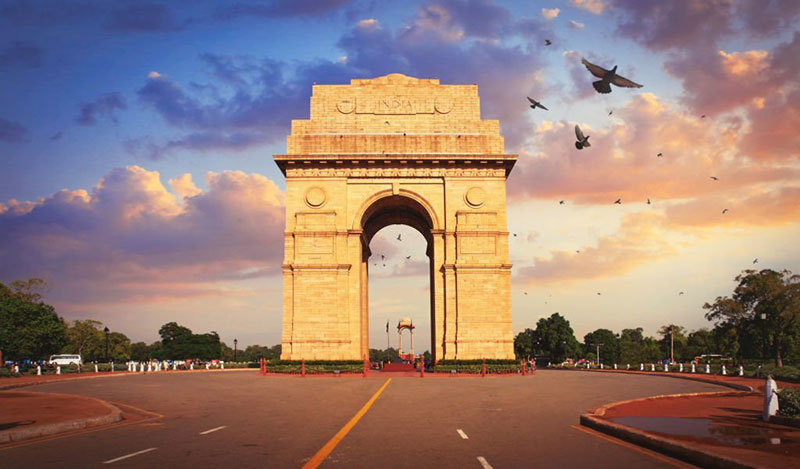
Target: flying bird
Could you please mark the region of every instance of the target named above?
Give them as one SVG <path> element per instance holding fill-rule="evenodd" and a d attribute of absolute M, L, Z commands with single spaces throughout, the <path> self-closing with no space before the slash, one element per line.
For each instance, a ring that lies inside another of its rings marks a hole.
<path fill-rule="evenodd" d="M 527 97 L 527 98 L 530 103 L 530 109 L 534 109 L 538 107 L 545 110 L 550 110 L 544 106 L 539 102 L 529 97 Z"/>
<path fill-rule="evenodd" d="M 577 250 L 574 252 L 579 253 L 580 253 L 580 250 Z"/>
<path fill-rule="evenodd" d="M 545 39 L 545 46 L 548 46 L 552 44 L 552 41 L 548 40 L 550 39 Z"/>
<path fill-rule="evenodd" d="M 387 264 L 383 264 L 383 267 L 387 266 L 385 265 Z"/>
<path fill-rule="evenodd" d="M 384 260 L 385 260 L 385 257 L 382 253 L 381 255 L 381 259 Z"/>
<path fill-rule="evenodd" d="M 647 198 L 647 203 L 648 205 L 652 203 L 651 202 L 649 198 Z"/>
<path fill-rule="evenodd" d="M 524 295 L 528 295 L 528 293 L 526 292 L 524 292 Z"/>
<path fill-rule="evenodd" d="M 599 296 L 602 294 L 599 292 L 597 292 L 597 295 Z"/>
<path fill-rule="evenodd" d="M 702 119 L 706 118 L 706 116 L 704 113 L 700 118 Z"/>
<path fill-rule="evenodd" d="M 593 64 L 582 58 L 582 62 L 591 73 L 593 75 L 601 79 L 592 83 L 593 86 L 598 93 L 605 94 L 611 93 L 611 83 L 618 87 L 639 88 L 643 86 L 621 76 L 616 73 L 617 68 L 616 64 L 611 70 L 607 70 L 599 66 Z"/>
<path fill-rule="evenodd" d="M 710 176 L 711 179 L 715 181 L 718 181 L 718 178 L 714 176 Z"/>
<path fill-rule="evenodd" d="M 657 157 L 663 157 L 663 153 L 659 152 L 657 155 Z"/>
<path fill-rule="evenodd" d="M 684 295 L 684 293 L 685 292 L 681 291 L 680 290 L 679 295 Z"/>
<path fill-rule="evenodd" d="M 758 258 L 755 258 L 752 263 L 754 264 L 758 263 Z"/>
<path fill-rule="evenodd" d="M 406 258 L 407 260 L 411 258 L 410 254 L 409 256 L 406 256 Z"/>
<path fill-rule="evenodd" d="M 512 236 L 517 237 L 517 234 L 515 233 L 512 234 L 514 235 Z"/>
<path fill-rule="evenodd" d="M 613 114 L 613 110 L 609 111 L 608 115 L 611 116 Z"/>
<path fill-rule="evenodd" d="M 401 234 L 398 234 L 397 240 L 400 241 L 402 241 L 401 236 Z"/>
<path fill-rule="evenodd" d="M 614 203 L 615 204 L 621 204 L 621 199 L 617 199 Z"/>
<path fill-rule="evenodd" d="M 729 211 L 726 207 L 724 210 L 723 208 L 722 214 L 724 214 Z"/>
<path fill-rule="evenodd" d="M 575 143 L 576 148 L 580 150 L 585 147 L 589 147 L 591 146 L 588 140 L 590 136 L 585 136 L 577 124 L 575 126 L 575 132 L 577 140 Z"/>
<path fill-rule="evenodd" d="M 560 200 L 559 203 L 561 205 L 562 205 L 566 202 L 564 200 Z"/>

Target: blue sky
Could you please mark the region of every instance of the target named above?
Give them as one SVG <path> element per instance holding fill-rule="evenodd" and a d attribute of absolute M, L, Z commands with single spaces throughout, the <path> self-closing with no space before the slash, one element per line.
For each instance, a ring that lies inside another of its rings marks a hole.
<path fill-rule="evenodd" d="M 571 320 L 579 336 L 598 327 L 644 327 L 649 334 L 670 320 L 694 329 L 707 326 L 701 304 L 730 292 L 733 277 L 756 256 L 764 267 L 800 269 L 797 240 L 800 199 L 798 117 L 800 70 L 799 3 L 789 0 L 749 2 L 737 0 L 656 2 L 627 0 L 499 1 L 488 0 L 159 2 L 59 1 L 0 0 L 0 282 L 40 275 L 52 283 L 48 298 L 67 319 L 97 318 L 139 340 L 152 341 L 164 320 L 177 320 L 199 331 L 218 330 L 229 343 L 237 335 L 241 344 L 278 342 L 280 331 L 280 279 L 283 178 L 270 156 L 283 153 L 291 119 L 306 119 L 312 83 L 342 83 L 396 72 L 453 83 L 478 83 L 484 119 L 499 119 L 507 151 L 521 156 L 509 180 L 509 229 L 522 235 L 512 246 L 514 332 L 557 310 Z M 409 228 L 389 227 L 373 241 L 391 252 L 390 271 L 376 272 L 371 286 L 373 345 L 380 346 L 385 319 L 412 310 L 420 337 L 427 334 L 427 276 L 404 256 L 424 251 L 421 238 L 408 244 L 409 253 L 389 247 L 396 232 L 414 240 Z M 609 96 L 595 93 L 581 56 L 645 85 L 640 89 L 615 89 Z M 593 137 L 593 149 L 577 153 L 571 143 L 576 122 Z M 420 293 L 417 303 L 388 294 L 399 285 Z M 529 110 L 524 96 L 539 98 L 550 110 Z M 227 216 L 233 221 L 227 232 L 216 226 Z M 220 248 L 219 237 L 237 241 Z M 608 205 L 622 196 L 623 206 Z"/>

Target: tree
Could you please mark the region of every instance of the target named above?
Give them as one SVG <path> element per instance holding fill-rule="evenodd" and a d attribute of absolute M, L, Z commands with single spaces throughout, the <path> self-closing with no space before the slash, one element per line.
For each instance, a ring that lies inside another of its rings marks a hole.
<path fill-rule="evenodd" d="M 686 355 L 691 358 L 712 353 L 718 349 L 715 345 L 713 333 L 704 327 L 688 334 Z"/>
<path fill-rule="evenodd" d="M 148 361 L 150 357 L 149 354 L 149 348 L 147 344 L 143 342 L 137 342 L 130 345 L 130 356 L 131 360 L 138 362 Z"/>
<path fill-rule="evenodd" d="M 722 338 L 732 339 L 736 343 L 735 354 L 738 358 L 743 342 L 753 335 L 747 333 L 755 323 L 760 323 L 766 331 L 776 365 L 782 368 L 784 355 L 790 350 L 800 329 L 800 276 L 786 269 L 780 272 L 769 269 L 759 271 L 745 270 L 735 278 L 738 283 L 731 298 L 725 297 L 718 297 L 713 304 L 705 303 L 704 308 L 708 310 L 705 316 L 710 321 L 715 321 L 715 333 L 717 328 L 722 329 L 726 334 L 717 334 Z"/>
<path fill-rule="evenodd" d="M 159 334 L 162 340 L 162 343 L 165 345 L 178 339 L 184 336 L 192 335 L 192 331 L 186 327 L 178 325 L 176 322 L 170 322 L 163 325 L 159 330 Z"/>
<path fill-rule="evenodd" d="M 525 330 L 517 335 L 514 340 L 514 349 L 517 359 L 535 357 L 536 349 L 535 351 L 535 346 L 538 339 L 534 330 L 527 327 Z"/>
<path fill-rule="evenodd" d="M 105 338 L 102 329 L 103 323 L 95 320 L 88 319 L 86 320 L 75 320 L 68 327 L 66 331 L 67 344 L 61 349 L 62 353 L 76 353 L 81 355 L 84 361 L 92 361 L 104 358 L 104 354 Z"/>
<path fill-rule="evenodd" d="M 42 295 L 40 292 L 47 290 L 48 286 L 47 282 L 40 278 L 30 278 L 27 280 L 15 280 L 10 282 L 9 286 L 16 296 L 22 300 L 34 303 L 39 303 L 42 299 Z"/>
<path fill-rule="evenodd" d="M 597 346 L 594 344 L 602 344 L 600 347 L 600 358 L 604 364 L 612 364 L 617 362 L 619 355 L 618 337 L 610 330 L 606 329 L 598 329 L 584 336 L 584 352 L 596 357 Z M 598 364 L 602 362 L 598 361 Z"/>
<path fill-rule="evenodd" d="M 580 346 L 568 321 L 558 313 L 554 313 L 550 317 L 539 319 L 535 332 L 536 336 L 538 337 L 544 354 L 547 354 L 552 362 L 557 363 L 563 362 L 568 357 L 576 357 L 580 350 Z"/>
<path fill-rule="evenodd" d="M 6 359 L 17 360 L 30 359 L 35 360 L 47 358 L 51 354 L 58 352 L 66 341 L 66 324 L 56 313 L 53 307 L 41 301 L 41 296 L 23 288 L 9 288 L 0 282 L 0 346 Z M 30 285 L 31 280 L 35 284 L 37 279 L 31 279 L 23 284 Z"/>

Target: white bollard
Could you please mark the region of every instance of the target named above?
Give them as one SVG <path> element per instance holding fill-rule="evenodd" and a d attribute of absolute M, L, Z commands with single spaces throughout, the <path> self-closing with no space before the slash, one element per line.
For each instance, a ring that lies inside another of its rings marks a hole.
<path fill-rule="evenodd" d="M 722 368 L 721 374 L 724 375 L 728 374 L 726 372 L 726 368 L 724 364 L 723 363 Z"/>
<path fill-rule="evenodd" d="M 95 373 L 98 373 L 98 366 L 96 363 L 94 366 Z"/>
<path fill-rule="evenodd" d="M 740 376 L 740 377 L 744 376 L 743 366 L 741 365 L 740 364 L 738 371 L 738 376 Z"/>
<path fill-rule="evenodd" d="M 664 365 L 664 372 L 668 372 L 670 371 L 669 369 L 669 365 L 670 364 L 666 363 Z"/>
<path fill-rule="evenodd" d="M 626 370 L 630 370 L 630 364 L 627 364 L 626 366 Z"/>
<path fill-rule="evenodd" d="M 210 368 L 210 364 L 208 363 L 207 362 L 205 366 L 206 370 L 209 370 Z"/>
<path fill-rule="evenodd" d="M 778 394 L 777 396 L 778 389 L 777 385 L 770 375 L 766 378 L 763 414 L 763 420 L 768 421 L 770 416 L 774 416 L 777 415 L 779 409 Z"/>
<path fill-rule="evenodd" d="M 19 366 L 17 365 L 15 365 L 14 368 L 15 371 L 14 372 L 18 374 L 19 372 Z"/>
<path fill-rule="evenodd" d="M 655 368 L 654 364 L 651 363 L 651 371 L 653 371 L 654 373 L 655 369 Z"/>
<path fill-rule="evenodd" d="M 643 371 L 644 370 L 644 366 L 643 363 L 640 363 L 640 371 Z"/>
<path fill-rule="evenodd" d="M 705 372 L 706 374 L 710 374 L 710 364 L 707 363 L 705 367 Z"/>
<path fill-rule="evenodd" d="M 696 371 L 696 366 L 694 362 L 692 362 L 691 365 L 691 373 L 695 373 Z"/>
<path fill-rule="evenodd" d="M 37 376 L 41 376 L 41 366 L 39 365 L 37 365 Z"/>
<path fill-rule="evenodd" d="M 223 369 L 225 369 L 224 362 L 221 362 L 221 369 L 225 370 Z"/>
<path fill-rule="evenodd" d="M 602 363 L 600 365 L 600 369 L 604 369 L 604 367 Z"/>
<path fill-rule="evenodd" d="M 174 361 L 173 364 L 173 370 L 177 370 L 177 361 Z"/>
<path fill-rule="evenodd" d="M 617 370 L 617 365 L 615 362 L 614 364 L 613 367 L 614 365 L 614 370 Z"/>
<path fill-rule="evenodd" d="M 190 365 L 190 370 L 194 370 L 194 363 L 193 361 Z"/>
<path fill-rule="evenodd" d="M 110 363 L 110 372 L 113 373 L 114 371 L 114 363 L 112 360 Z"/>
<path fill-rule="evenodd" d="M 679 366 L 679 372 L 682 373 L 683 373 L 684 369 L 683 363 L 680 363 Z"/>
<path fill-rule="evenodd" d="M 61 374 L 61 369 L 60 365 L 58 366 L 57 367 L 56 374 L 59 375 Z"/>
<path fill-rule="evenodd" d="M 141 363 L 140 364 L 140 372 L 144 373 L 145 371 L 145 366 L 143 362 Z"/>

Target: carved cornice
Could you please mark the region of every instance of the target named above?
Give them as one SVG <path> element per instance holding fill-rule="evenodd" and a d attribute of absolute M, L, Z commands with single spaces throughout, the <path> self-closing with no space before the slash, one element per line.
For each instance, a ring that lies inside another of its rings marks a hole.
<path fill-rule="evenodd" d="M 331 177 L 354 178 L 414 178 L 469 177 L 483 178 L 492 177 L 505 178 L 508 171 L 503 167 L 497 168 L 484 167 L 466 168 L 461 167 L 445 168 L 438 168 L 424 167 L 420 168 L 408 167 L 352 167 L 336 168 L 314 167 L 306 168 L 301 167 L 297 168 L 286 168 L 285 173 L 286 177 Z"/>

